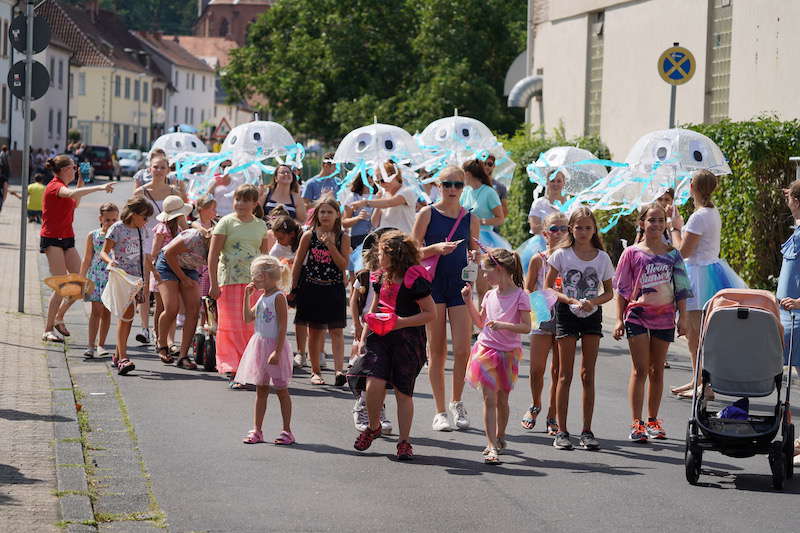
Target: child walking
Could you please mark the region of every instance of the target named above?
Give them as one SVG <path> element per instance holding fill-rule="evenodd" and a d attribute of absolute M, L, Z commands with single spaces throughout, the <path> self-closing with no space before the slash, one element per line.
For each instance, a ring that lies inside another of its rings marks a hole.
<path fill-rule="evenodd" d="M 262 428 L 270 386 L 274 389 L 280 404 L 283 428 L 280 434 L 273 442 L 278 445 L 290 445 L 296 442 L 291 430 L 292 404 L 288 386 L 292 373 L 292 354 L 287 338 L 288 311 L 287 300 L 281 289 L 288 286 L 290 279 L 290 270 L 276 258 L 266 255 L 262 255 L 253 260 L 250 269 L 252 281 L 245 287 L 245 297 L 243 303 L 243 320 L 246 324 L 255 321 L 255 330 L 246 347 L 238 368 L 235 379 L 237 383 L 256 385 L 256 395 L 253 428 L 242 441 L 247 444 L 264 443 Z M 250 307 L 249 303 L 255 291 L 264 291 L 254 306 Z"/>
<path fill-rule="evenodd" d="M 476 388 L 480 386 L 483 392 L 485 432 L 488 444 L 483 453 L 485 464 L 500 464 L 499 455 L 506 447 L 505 435 L 509 414 L 508 396 L 518 375 L 518 365 L 522 357 L 520 335 L 529 333 L 531 328 L 530 303 L 527 293 L 523 288 L 523 276 L 521 262 L 517 253 L 498 248 L 489 250 L 481 265 L 491 289 L 485 293 L 479 313 L 473 302 L 471 285 L 466 285 L 461 292 L 473 323 L 481 329 L 478 339 L 473 347 L 466 374 L 466 381 Z"/>
<path fill-rule="evenodd" d="M 532 402 L 522 419 L 521 426 L 527 430 L 534 430 L 537 417 L 542 408 L 542 394 L 544 386 L 544 374 L 550 350 L 554 350 L 551 362 L 551 382 L 549 394 L 549 406 L 546 419 L 546 432 L 553 437 L 558 433 L 558 425 L 555 417 L 556 403 L 556 394 L 559 371 L 559 358 L 555 332 L 556 320 L 552 317 L 550 320 L 540 323 L 538 328 L 531 331 L 530 352 L 530 385 Z M 542 235 L 547 244 L 547 250 L 536 254 L 531 258 L 525 280 L 525 287 L 528 292 L 540 291 L 545 288 L 546 275 L 549 268 L 547 261 L 568 232 L 567 218 L 561 211 L 545 216 Z"/>
<path fill-rule="evenodd" d="M 87 237 L 85 252 L 80 270 L 80 274 L 93 282 L 95 287 L 93 292 L 85 296 L 84 301 L 90 302 L 91 308 L 88 329 L 88 347 L 83 356 L 89 359 L 107 353 L 104 347 L 110 324 L 111 314 L 102 302 L 102 295 L 108 280 L 108 274 L 105 263 L 100 255 L 103 249 L 108 230 L 119 218 L 119 209 L 114 203 L 105 203 L 100 206 L 99 215 L 100 228 L 92 231 Z"/>
<path fill-rule="evenodd" d="M 120 268 L 128 274 L 143 279 L 145 239 L 143 229 L 148 218 L 153 215 L 153 208 L 150 202 L 138 195 L 128 200 L 121 214 L 121 219 L 109 227 L 100 256 L 109 266 Z M 120 318 L 117 328 L 116 347 L 115 353 L 112 359 L 112 365 L 116 367 L 119 375 L 125 375 L 135 369 L 135 365 L 127 358 L 127 343 L 133 321 L 135 304 L 131 303 Z M 135 303 L 140 304 L 143 300 L 143 294 L 140 290 L 135 297 Z"/>
<path fill-rule="evenodd" d="M 664 241 L 663 235 L 667 220 L 667 211 L 658 203 L 652 203 L 642 209 L 639 217 L 642 239 L 638 244 L 626 248 L 620 258 L 614 279 L 614 287 L 617 292 L 617 319 L 613 337 L 618 340 L 626 333 L 633 364 L 627 390 L 633 418 L 629 440 L 642 443 L 647 442 L 649 438 L 666 439 L 666 432 L 658 415 L 663 389 L 664 363 L 669 345 L 675 338 L 675 311 L 679 311 L 677 330 L 679 336 L 684 335 L 686 326 L 686 301 L 691 295 L 691 287 L 680 252 Z M 645 423 L 642 415 L 645 383 L 648 379 L 648 418 Z"/>
<path fill-rule="evenodd" d="M 348 373 L 351 388 L 356 394 L 365 389 L 369 425 L 359 435 L 354 444 L 355 450 L 364 451 L 382 434 L 380 415 L 385 398 L 387 385 L 391 385 L 395 392 L 399 430 L 399 440 L 397 446 L 397 459 L 402 460 L 413 460 L 413 450 L 409 440 L 414 408 L 412 398 L 416 379 L 426 361 L 426 336 L 425 327 L 435 316 L 435 305 L 431 296 L 431 285 L 427 278 L 427 271 L 419 263 L 420 254 L 414 239 L 399 231 L 391 230 L 381 236 L 378 245 L 380 271 L 373 274 L 371 281 L 377 296 L 372 303 L 362 337 L 363 355 L 358 358 Z"/>
<path fill-rule="evenodd" d="M 595 217 L 589 208 L 581 207 L 572 212 L 569 219 L 567 238 L 548 259 L 549 270 L 545 284 L 546 288 L 556 289 L 556 279 L 560 276 L 563 280 L 556 305 L 556 337 L 559 355 L 559 378 L 556 397 L 558 430 L 553 445 L 557 449 L 569 450 L 573 448 L 567 428 L 567 418 L 570 386 L 572 379 L 577 340 L 581 340 L 581 368 L 583 419 L 583 430 L 580 436 L 580 447 L 589 450 L 599 450 L 599 444 L 591 429 L 595 392 L 595 367 L 602 331 L 602 305 L 613 298 L 612 279 L 614 272 L 612 263 L 599 237 Z"/>
<path fill-rule="evenodd" d="M 308 326 L 309 332 L 308 344 L 312 369 L 311 384 L 324 386 L 325 382 L 321 375 L 320 360 L 326 328 L 330 333 L 336 375 L 335 386 L 343 386 L 346 382 L 344 367 L 344 342 L 343 329 L 346 323 L 346 310 L 347 306 L 344 281 L 344 275 L 351 250 L 349 236 L 342 229 L 339 203 L 330 196 L 325 196 L 317 202 L 312 219 L 311 229 L 305 232 L 301 238 L 292 271 L 292 286 L 296 307 L 295 324 Z"/>

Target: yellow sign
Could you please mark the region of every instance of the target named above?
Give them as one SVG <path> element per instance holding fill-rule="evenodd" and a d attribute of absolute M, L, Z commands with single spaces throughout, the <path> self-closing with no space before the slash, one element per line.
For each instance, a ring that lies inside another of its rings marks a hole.
<path fill-rule="evenodd" d="M 681 85 L 689 81 L 693 76 L 696 69 L 696 62 L 694 56 L 688 49 L 679 46 L 675 46 L 668 49 L 662 53 L 658 60 L 658 70 L 659 74 L 664 81 L 672 85 Z"/>

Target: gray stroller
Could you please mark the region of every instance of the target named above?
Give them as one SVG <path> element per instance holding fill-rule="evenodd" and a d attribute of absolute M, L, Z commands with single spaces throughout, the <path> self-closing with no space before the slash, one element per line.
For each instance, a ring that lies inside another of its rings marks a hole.
<path fill-rule="evenodd" d="M 790 409 L 791 371 L 788 377 L 784 402 L 781 401 L 781 388 L 783 384 L 783 333 L 778 305 L 774 295 L 767 291 L 743 289 L 726 289 L 720 291 L 706 303 L 703 310 L 700 342 L 694 375 L 694 392 L 691 415 L 688 422 L 685 449 L 685 466 L 687 482 L 697 484 L 701 471 L 702 459 L 704 450 L 717 451 L 727 456 L 740 458 L 763 454 L 768 455 L 774 489 L 783 489 L 784 480 L 793 477 L 794 426 L 790 422 Z M 745 399 L 769 396 L 777 390 L 777 398 L 773 415 L 755 416 L 745 410 L 728 408 L 720 413 L 708 410 L 706 392 L 707 386 L 716 393 Z M 781 440 L 774 440 L 780 431 Z"/>

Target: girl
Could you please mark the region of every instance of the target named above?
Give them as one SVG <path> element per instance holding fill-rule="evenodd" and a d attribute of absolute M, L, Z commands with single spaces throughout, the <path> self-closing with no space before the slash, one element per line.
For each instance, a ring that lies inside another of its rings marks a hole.
<path fill-rule="evenodd" d="M 466 379 L 473 387 L 482 387 L 484 401 L 484 423 L 488 445 L 484 452 L 486 464 L 500 464 L 499 455 L 506 447 L 505 434 L 509 413 L 508 396 L 518 375 L 518 363 L 522 357 L 520 335 L 529 333 L 531 328 L 530 301 L 524 289 L 522 268 L 519 256 L 514 252 L 496 248 L 488 251 L 482 265 L 490 286 L 495 287 L 487 292 L 482 302 L 480 312 L 476 309 L 471 296 L 471 285 L 467 285 L 461 291 L 473 322 L 481 329 L 477 343 L 473 346 L 467 372 Z"/>
<path fill-rule="evenodd" d="M 664 209 L 667 214 L 667 225 L 664 230 L 663 235 L 665 242 L 671 245 L 672 241 L 669 230 L 668 225 L 673 217 L 680 217 L 680 214 L 674 204 L 674 188 L 667 188 L 663 189 L 663 193 L 659 195 L 654 202 Z M 636 234 L 635 245 L 643 241 L 645 236 L 643 227 L 640 223 L 636 228 Z"/>
<path fill-rule="evenodd" d="M 554 337 L 556 320 L 552 319 L 541 323 L 538 328 L 531 331 L 530 354 L 531 369 L 530 374 L 530 385 L 532 402 L 521 422 L 522 427 L 527 430 L 532 430 L 535 426 L 537 416 L 541 411 L 541 398 L 544 385 L 544 373 L 549 353 L 552 347 L 553 355 L 551 363 L 551 382 L 549 398 L 549 406 L 546 422 L 546 430 L 549 435 L 555 436 L 558 431 L 558 425 L 555 418 L 556 400 L 556 393 L 559 371 L 559 355 L 557 343 Z M 525 280 L 525 288 L 529 292 L 545 289 L 545 280 L 548 268 L 547 261 L 568 232 L 567 217 L 559 211 L 546 216 L 542 233 L 548 247 L 546 252 L 540 252 L 531 258 Z"/>
<path fill-rule="evenodd" d="M 102 302 L 102 295 L 108 280 L 108 273 L 100 256 L 108 230 L 119 218 L 119 209 L 114 203 L 105 203 L 100 206 L 100 213 L 99 218 L 100 228 L 90 232 L 87 238 L 84 256 L 80 270 L 80 275 L 86 277 L 94 283 L 95 288 L 93 293 L 86 296 L 84 300 L 91 303 L 91 312 L 89 320 L 88 347 L 83 356 L 90 359 L 97 354 L 101 355 L 107 353 L 104 347 L 110 324 L 111 313 Z"/>
<path fill-rule="evenodd" d="M 198 217 L 192 224 L 193 228 L 200 230 L 210 239 L 217 215 L 217 202 L 212 196 L 204 196 L 195 201 L 195 206 Z M 204 265 L 200 272 L 200 287 L 201 297 L 204 298 L 208 296 L 208 292 L 210 288 L 210 280 L 207 265 Z"/>
<path fill-rule="evenodd" d="M 583 416 L 583 430 L 580 437 L 580 447 L 589 450 L 599 449 L 599 444 L 591 430 L 594 402 L 594 385 L 595 367 L 602 330 L 602 305 L 613 298 L 612 279 L 614 272 L 613 265 L 600 240 L 594 215 L 588 208 L 580 207 L 572 212 L 568 225 L 568 237 L 548 259 L 549 270 L 545 283 L 546 288 L 555 289 L 557 276 L 561 273 L 564 287 L 559 294 L 555 309 L 556 321 L 555 333 L 559 355 L 559 378 L 556 396 L 558 432 L 555 437 L 553 446 L 558 449 L 573 449 L 567 429 L 568 402 L 577 342 L 580 338 L 582 352 L 581 369 Z M 599 294 L 599 286 L 591 286 L 582 281 L 569 288 L 570 280 L 584 280 L 593 276 L 602 281 L 603 293 Z M 563 274 L 572 271 L 577 272 L 579 276 L 568 277 Z M 568 296 L 567 289 L 572 289 L 573 296 Z"/>
<path fill-rule="evenodd" d="M 460 202 L 465 185 L 465 173 L 460 168 L 451 166 L 441 171 L 438 183 L 442 190 L 439 201 L 432 206 L 424 207 L 417 216 L 413 234 L 425 259 L 438 257 L 432 281 L 432 297 L 436 305 L 436 318 L 428 325 L 429 349 L 429 367 L 428 372 L 436 408 L 432 426 L 435 431 L 450 431 L 454 427 L 464 429 L 469 427 L 469 418 L 462 401 L 465 374 L 467 365 L 471 327 L 467 309 L 461 291 L 465 284 L 462 278 L 462 271 L 468 264 L 467 251 L 476 248 L 479 229 L 478 218 L 461 207 Z M 454 359 L 451 401 L 445 410 L 445 364 L 447 357 L 447 325 L 449 317 Z M 453 427 L 448 419 L 448 409 L 452 418 Z"/>
<path fill-rule="evenodd" d="M 310 329 L 308 342 L 312 368 L 311 384 L 324 386 L 325 382 L 321 376 L 320 359 L 325 330 L 330 332 L 336 376 L 334 385 L 341 386 L 347 382 L 343 371 L 344 351 L 343 329 L 346 323 L 346 299 L 343 273 L 347 268 L 350 251 L 349 236 L 342 230 L 339 204 L 330 196 L 324 196 L 316 204 L 312 221 L 312 228 L 304 233 L 300 241 L 292 271 L 292 284 L 296 307 L 295 324 L 305 325 Z"/>
<path fill-rule="evenodd" d="M 254 427 L 242 441 L 247 444 L 264 443 L 262 428 L 270 385 L 275 389 L 280 405 L 283 424 L 283 430 L 273 442 L 278 445 L 290 445 L 296 443 L 290 427 L 292 404 L 288 389 L 288 385 L 292 374 L 291 349 L 286 338 L 288 318 L 287 300 L 281 288 L 285 289 L 290 280 L 290 272 L 288 267 L 277 259 L 267 255 L 261 255 L 254 260 L 250 267 L 252 280 L 245 288 L 245 298 L 243 306 L 243 319 L 246 324 L 255 321 L 255 331 L 248 343 L 236 376 L 236 382 L 256 385 L 256 396 L 254 420 Z M 250 307 L 248 303 L 255 290 L 264 291 L 254 306 Z"/>
<path fill-rule="evenodd" d="M 100 256 L 109 266 L 119 267 L 129 275 L 142 278 L 145 270 L 144 261 L 144 227 L 148 218 L 153 215 L 153 209 L 151 204 L 141 196 L 133 196 L 126 204 L 119 221 L 110 226 Z M 134 315 L 134 303 L 131 303 L 120 318 L 117 328 L 116 349 L 112 361 L 112 365 L 117 367 L 119 375 L 124 375 L 135 369 L 135 365 L 127 358 L 127 341 L 129 336 Z M 143 298 L 142 290 L 135 295 L 135 303 L 140 304 Z"/>
<path fill-rule="evenodd" d="M 83 182 L 79 177 L 76 188 L 67 187 L 75 179 L 76 169 L 74 161 L 69 155 L 63 154 L 47 160 L 45 166 L 53 175 L 53 179 L 47 184 L 43 196 L 42 226 L 40 232 L 40 252 L 46 255 L 51 276 L 55 276 L 78 272 L 82 261 L 75 248 L 73 224 L 74 212 L 82 197 L 92 193 L 104 190 L 109 193 L 113 192 L 113 184 L 100 185 L 92 187 L 83 187 Z M 49 300 L 45 329 L 41 339 L 46 342 L 63 342 L 63 338 L 54 331 L 65 337 L 71 336 L 62 319 L 74 300 L 68 298 L 65 302 L 55 290 Z"/>
<path fill-rule="evenodd" d="M 387 161 L 375 172 L 380 175 L 378 182 L 382 190 L 377 193 L 374 198 L 357 200 L 349 205 L 355 212 L 365 207 L 375 208 L 371 220 L 372 227 L 377 229 L 386 228 L 392 228 L 397 229 L 410 235 L 414 224 L 418 194 L 414 189 L 404 184 L 401 172 L 393 161 Z"/>
<path fill-rule="evenodd" d="M 643 238 L 641 242 L 624 250 L 620 259 L 614 279 L 614 287 L 617 292 L 617 320 L 614 331 L 614 338 L 618 340 L 626 333 L 632 360 L 632 368 L 628 388 L 628 394 L 633 420 L 629 437 L 633 442 L 647 442 L 648 438 L 665 439 L 666 433 L 658 416 L 663 388 L 664 363 L 669 345 L 675 338 L 675 310 L 679 311 L 677 330 L 679 336 L 685 334 L 686 312 L 686 299 L 691 296 L 690 285 L 680 253 L 664 242 L 663 235 L 666 226 L 667 212 L 659 203 L 653 203 L 640 210 L 639 224 Z M 649 378 L 648 394 L 648 420 L 644 422 L 642 415 L 645 381 Z"/>
<path fill-rule="evenodd" d="M 424 325 L 432 320 L 436 313 L 429 283 L 426 278 L 427 271 L 419 265 L 419 252 L 413 239 L 399 231 L 389 231 L 382 235 L 378 244 L 379 264 L 382 270 L 375 273 L 371 281 L 378 297 L 374 299 L 367 318 L 368 326 L 362 334 L 363 356 L 359 358 L 349 372 L 351 386 L 356 393 L 366 389 L 366 401 L 369 420 L 368 427 L 360 433 L 354 444 L 355 450 L 364 451 L 382 434 L 380 414 L 385 398 L 387 382 L 393 386 L 397 403 L 397 413 L 399 424 L 399 440 L 397 446 L 397 457 L 400 461 L 413 459 L 413 451 L 409 440 L 414 407 L 412 397 L 416 378 L 426 362 L 425 352 L 426 338 Z M 380 316 L 388 316 L 394 323 L 389 322 L 387 327 L 380 327 Z M 375 315 L 379 308 L 389 315 Z"/>
<path fill-rule="evenodd" d="M 218 326 L 216 340 L 216 353 L 217 371 L 229 377 L 229 385 L 232 390 L 242 390 L 245 386 L 235 382 L 234 377 L 244 349 L 253 331 L 252 325 L 243 321 L 241 311 L 245 295 L 245 287 L 250 281 L 250 264 L 256 256 L 267 252 L 268 246 L 266 222 L 254 215 L 259 199 L 258 189 L 254 185 L 242 184 L 234 191 L 234 212 L 221 218 L 212 231 L 208 261 L 210 282 L 209 297 L 218 300 Z"/>
<path fill-rule="evenodd" d="M 291 217 L 301 224 L 305 221 L 306 213 L 306 209 L 301 197 L 298 183 L 290 166 L 281 163 L 276 169 L 273 181 L 265 188 L 262 187 L 262 191 L 258 202 L 263 205 L 263 209 L 264 213 L 270 213 L 270 211 L 279 205 L 283 205 Z"/>
<path fill-rule="evenodd" d="M 560 212 L 558 203 L 563 204 L 567 198 L 562 192 L 565 184 L 565 176 L 563 172 L 555 172 L 547 182 L 544 196 L 538 198 L 532 202 L 528 217 L 529 225 L 531 234 L 536 235 L 541 234 L 544 227 L 544 220 L 548 215 Z"/>
<path fill-rule="evenodd" d="M 690 193 L 696 208 L 684 227 L 680 217 L 673 217 L 671 233 L 673 244 L 684 258 L 688 275 L 691 282 L 692 296 L 687 300 L 686 307 L 688 318 L 686 325 L 687 335 L 692 361 L 692 369 L 694 369 L 698 347 L 703 305 L 718 291 L 725 288 L 743 288 L 747 286 L 723 259 L 719 258 L 721 221 L 719 213 L 712 201 L 711 197 L 717 185 L 717 177 L 705 169 L 693 173 L 690 185 Z M 672 393 L 684 398 L 692 398 L 692 381 L 688 383 L 671 389 Z"/>

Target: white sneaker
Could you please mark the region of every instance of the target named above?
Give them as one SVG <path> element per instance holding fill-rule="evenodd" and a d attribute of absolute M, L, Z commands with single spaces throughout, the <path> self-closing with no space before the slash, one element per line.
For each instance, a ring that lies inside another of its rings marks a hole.
<path fill-rule="evenodd" d="M 467 412 L 462 401 L 449 403 L 449 412 L 454 422 L 454 425 L 459 429 L 465 429 L 470 427 L 470 423 Z"/>
<path fill-rule="evenodd" d="M 90 359 L 95 357 L 96 353 L 96 348 L 94 347 L 89 347 L 83 354 L 84 357 Z"/>
<path fill-rule="evenodd" d="M 380 416 L 381 430 L 383 435 L 388 435 L 392 433 L 392 422 L 386 418 L 385 413 L 385 405 L 381 409 Z"/>
<path fill-rule="evenodd" d="M 356 431 L 361 432 L 365 431 L 369 426 L 369 419 L 366 407 L 363 398 L 359 397 L 356 401 L 352 410 L 353 412 L 353 418 Z"/>
<path fill-rule="evenodd" d="M 140 332 L 136 334 L 135 338 L 139 343 L 143 345 L 147 345 L 151 344 L 151 338 L 152 340 L 151 334 L 149 328 L 141 328 Z"/>
<path fill-rule="evenodd" d="M 98 345 L 96 351 L 97 355 L 101 356 L 108 355 L 109 353 L 109 349 L 101 345 Z"/>
<path fill-rule="evenodd" d="M 306 363 L 307 355 L 303 353 L 298 352 L 294 352 L 293 361 L 293 368 L 302 368 Z"/>
<path fill-rule="evenodd" d="M 432 428 L 435 431 L 450 431 L 453 429 L 448 420 L 447 413 L 442 412 L 435 415 L 433 419 Z"/>

